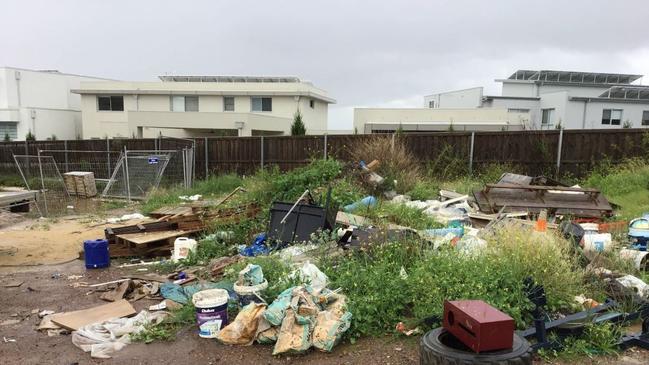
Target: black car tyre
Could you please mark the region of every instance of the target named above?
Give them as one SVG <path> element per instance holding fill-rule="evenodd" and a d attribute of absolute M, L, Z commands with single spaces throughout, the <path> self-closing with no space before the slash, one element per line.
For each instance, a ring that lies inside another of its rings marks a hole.
<path fill-rule="evenodd" d="M 513 345 L 512 349 L 479 353 L 475 353 L 442 328 L 437 328 L 426 333 L 421 340 L 420 349 L 420 365 L 471 365 L 475 364 L 494 365 L 525 365 L 532 364 L 532 356 L 529 342 L 517 334 L 514 334 Z"/>

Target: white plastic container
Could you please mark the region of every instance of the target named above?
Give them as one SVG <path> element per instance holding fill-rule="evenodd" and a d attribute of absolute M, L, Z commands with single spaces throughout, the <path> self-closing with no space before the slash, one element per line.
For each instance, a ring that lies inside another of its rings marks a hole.
<path fill-rule="evenodd" d="M 589 252 L 593 252 L 597 253 L 611 250 L 612 242 L 612 237 L 610 233 L 603 233 L 601 234 L 588 234 L 584 235 L 583 239 L 584 245 L 584 251 Z"/>
<path fill-rule="evenodd" d="M 192 301 L 196 309 L 197 323 L 199 327 L 199 336 L 203 338 L 216 338 L 222 328 L 228 324 L 228 320 L 227 311 L 229 295 L 227 291 L 223 289 L 209 289 L 195 293 L 192 297 Z"/>
<path fill-rule="evenodd" d="M 633 261 L 636 269 L 643 270 L 647 269 L 648 260 L 647 255 L 649 255 L 649 252 L 645 251 L 634 250 L 628 249 L 621 249 L 620 252 L 620 258 L 628 260 Z"/>
<path fill-rule="evenodd" d="M 174 242 L 174 248 L 173 253 L 171 258 L 173 261 L 177 261 L 181 259 L 185 259 L 189 254 L 189 252 L 195 250 L 197 245 L 196 240 L 190 238 L 184 237 L 178 237 Z"/>

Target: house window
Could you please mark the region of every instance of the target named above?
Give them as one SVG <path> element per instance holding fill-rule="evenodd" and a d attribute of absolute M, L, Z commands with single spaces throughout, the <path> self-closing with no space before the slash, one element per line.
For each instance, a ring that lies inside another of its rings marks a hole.
<path fill-rule="evenodd" d="M 171 96 L 171 110 L 175 112 L 199 112 L 199 103 L 198 96 Z"/>
<path fill-rule="evenodd" d="M 224 99 L 224 111 L 235 111 L 235 108 L 234 97 L 230 96 L 225 96 Z"/>
<path fill-rule="evenodd" d="M 435 108 L 435 102 L 436 101 L 433 100 L 429 101 L 429 105 L 428 103 L 429 108 Z"/>
<path fill-rule="evenodd" d="M 18 139 L 17 138 L 17 123 L 15 122 L 0 122 L 0 140 L 3 140 L 8 136 L 10 140 Z"/>
<path fill-rule="evenodd" d="M 310 108 L 314 109 L 315 105 L 315 102 L 312 98 L 309 102 Z"/>
<path fill-rule="evenodd" d="M 252 97 L 251 100 L 251 110 L 254 112 L 271 112 L 272 110 L 272 98 L 268 97 Z"/>
<path fill-rule="evenodd" d="M 649 124 L 649 111 L 643 111 L 642 120 L 641 124 L 644 126 L 648 126 Z"/>
<path fill-rule="evenodd" d="M 123 96 L 97 96 L 98 110 L 101 111 L 124 111 L 124 105 Z"/>
<path fill-rule="evenodd" d="M 550 125 L 553 123 L 554 119 L 554 115 L 555 109 L 551 108 L 549 109 L 543 109 L 542 112 L 542 117 L 541 124 L 544 125 Z"/>
<path fill-rule="evenodd" d="M 602 124 L 605 125 L 619 125 L 621 124 L 622 114 L 622 110 L 620 109 L 605 109 L 603 110 L 602 119 Z"/>
<path fill-rule="evenodd" d="M 518 108 L 510 108 L 509 107 L 508 112 L 513 113 L 526 113 L 530 112 L 530 109 Z"/>

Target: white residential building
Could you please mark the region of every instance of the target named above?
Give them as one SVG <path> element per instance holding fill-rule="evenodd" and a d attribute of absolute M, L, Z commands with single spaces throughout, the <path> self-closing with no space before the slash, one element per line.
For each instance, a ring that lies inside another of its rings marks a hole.
<path fill-rule="evenodd" d="M 638 83 L 643 75 L 627 74 L 542 70 L 518 70 L 506 79 L 497 79 L 502 85 L 501 95 L 483 95 L 483 88 L 479 87 L 430 95 L 424 97 L 425 107 L 434 109 L 461 108 L 473 108 L 477 110 L 504 109 L 514 113 L 530 114 L 524 126 L 529 129 L 554 129 L 560 127 L 567 129 L 632 128 L 641 128 L 649 126 L 649 87 Z"/>
<path fill-rule="evenodd" d="M 160 76 L 160 82 L 93 82 L 83 83 L 74 92 L 80 94 L 83 123 L 82 132 L 84 138 L 129 137 L 154 137 L 160 135 L 179 137 L 195 137 L 229 135 L 247 136 L 260 135 L 288 135 L 295 114 L 299 109 L 308 134 L 321 134 L 327 131 L 328 105 L 335 102 L 325 91 L 295 77 L 215 76 Z"/>
<path fill-rule="evenodd" d="M 0 141 L 8 137 L 12 140 L 24 140 L 29 131 L 38 139 L 46 139 L 55 136 L 59 139 L 75 139 L 81 135 L 81 120 L 80 95 L 71 93 L 71 89 L 78 88 L 82 81 L 92 81 L 107 80 L 100 78 L 62 73 L 55 70 L 33 70 L 9 67 L 0 67 Z"/>

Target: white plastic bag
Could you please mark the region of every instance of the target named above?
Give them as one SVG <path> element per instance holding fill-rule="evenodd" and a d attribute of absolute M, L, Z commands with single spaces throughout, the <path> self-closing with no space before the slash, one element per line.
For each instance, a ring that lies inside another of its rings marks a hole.
<path fill-rule="evenodd" d="M 302 283 L 309 284 L 313 290 L 313 295 L 318 295 L 328 284 L 328 277 L 315 265 L 310 263 L 310 261 L 306 261 L 298 270 L 294 271 L 290 276 L 294 278 L 297 277 Z"/>

